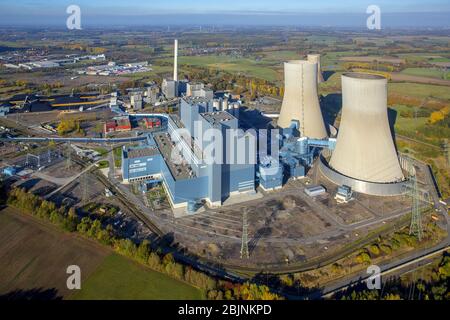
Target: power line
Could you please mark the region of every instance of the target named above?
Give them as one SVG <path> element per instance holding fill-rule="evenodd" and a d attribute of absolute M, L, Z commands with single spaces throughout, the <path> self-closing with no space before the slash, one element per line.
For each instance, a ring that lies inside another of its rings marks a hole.
<path fill-rule="evenodd" d="M 71 167 L 71 146 L 70 141 L 67 145 L 66 152 L 66 169 L 70 169 Z"/>
<path fill-rule="evenodd" d="M 444 141 L 442 143 L 442 147 L 444 154 L 445 159 L 448 167 L 449 165 L 450 167 L 450 152 L 448 139 L 444 139 Z"/>
<path fill-rule="evenodd" d="M 423 238 L 423 234 L 422 219 L 420 205 L 420 197 L 419 193 L 416 173 L 414 169 L 410 176 L 409 190 L 409 194 L 411 198 L 412 203 L 411 220 L 410 230 L 409 234 L 417 237 L 420 242 Z"/>
<path fill-rule="evenodd" d="M 88 171 L 87 171 L 82 175 L 81 179 L 82 179 L 81 189 L 82 187 L 82 203 L 85 204 L 87 203 L 89 199 L 88 188 Z"/>
<path fill-rule="evenodd" d="M 240 255 L 241 259 L 245 259 L 243 258 L 249 259 L 248 237 L 248 221 L 247 210 L 245 209 L 243 213 L 243 223 L 241 248 Z"/>

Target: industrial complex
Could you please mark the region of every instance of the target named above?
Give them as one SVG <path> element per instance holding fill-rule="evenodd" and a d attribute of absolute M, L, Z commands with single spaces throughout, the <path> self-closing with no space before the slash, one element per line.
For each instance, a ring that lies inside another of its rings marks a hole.
<path fill-rule="evenodd" d="M 70 96 L 18 96 L 8 101 L 11 113 L 45 112 L 54 109 L 71 111 L 75 113 L 90 112 L 97 108 L 109 113 L 101 122 L 101 133 L 94 137 L 40 137 L 6 136 L 6 142 L 49 142 L 73 144 L 79 154 L 83 154 L 80 145 L 113 146 L 102 171 L 111 185 L 106 186 L 108 197 L 119 194 L 143 209 L 144 215 L 167 232 L 173 232 L 177 241 L 215 259 L 220 259 L 218 252 L 237 259 L 248 255 L 247 231 L 264 242 L 250 253 L 274 263 L 287 258 L 294 260 L 311 257 L 354 240 L 375 226 L 397 219 L 411 212 L 411 186 L 416 174 L 423 179 L 428 173 L 396 150 L 387 108 L 387 80 L 381 76 L 363 73 L 346 73 L 342 75 L 342 114 L 339 128 L 325 122 L 319 100 L 318 85 L 323 79 L 319 55 L 309 54 L 305 60 L 294 60 L 284 63 L 285 89 L 280 113 L 268 120 L 261 111 L 250 113 L 240 96 L 226 91 L 214 91 L 204 83 L 178 79 L 177 62 L 179 44 L 174 42 L 174 73 L 172 78 L 163 79 L 162 84 L 148 83 L 145 88 L 129 88 L 124 95 L 114 92 L 109 95 L 74 94 Z M 428 206 L 429 186 L 424 183 L 412 190 L 423 200 L 418 206 Z M 148 112 L 148 105 L 171 105 L 175 112 Z M 10 165 L 3 172 L 14 177 L 21 169 Z M 254 125 L 260 118 L 271 125 L 262 126 Z M 270 254 L 263 251 L 271 247 Z M 47 178 L 46 172 L 39 175 Z"/>
<path fill-rule="evenodd" d="M 435 7 L 408 0 L 401 4 L 383 1 L 369 5 L 357 0 L 341 1 L 341 5 L 292 1 L 190 1 L 80 1 L 70 4 L 47 0 L 19 1 L 5 5 L 0 33 L 0 269 L 0 300 L 174 300 L 173 308 L 164 303 L 164 314 L 181 317 L 274 316 L 283 305 L 270 300 L 379 300 L 450 300 L 450 34 L 449 21 L 450 1 L 435 0 Z M 217 309 L 206 300 L 222 301 Z M 127 315 L 135 308 L 121 308 Z M 262 304 L 243 301 L 269 301 Z"/>
<path fill-rule="evenodd" d="M 403 194 L 407 188 L 407 164 L 399 158 L 395 148 L 387 114 L 387 80 L 381 76 L 358 73 L 351 73 L 342 75 L 343 99 L 343 111 L 341 125 L 337 135 L 329 136 L 330 124 L 325 124 L 318 99 L 318 85 L 323 79 L 320 64 L 320 55 L 309 54 L 306 60 L 289 61 L 285 63 L 285 93 L 276 128 L 269 132 L 262 130 L 242 130 L 240 123 L 241 102 L 238 97 L 213 91 L 201 83 L 193 83 L 178 80 L 177 60 L 178 56 L 178 40 L 174 42 L 174 74 L 172 79 L 164 79 L 161 91 L 166 99 L 178 99 L 178 114 L 150 114 L 138 113 L 128 114 L 120 108 L 117 94 L 112 94 L 109 100 L 97 96 L 77 95 L 70 97 L 41 97 L 37 96 L 15 97 L 9 103 L 23 107 L 17 111 L 33 112 L 56 108 L 81 108 L 108 104 L 112 111 L 119 114 L 104 124 L 104 136 L 114 133 L 131 131 L 134 123 L 143 123 L 145 129 L 138 146 L 123 146 L 121 171 L 123 183 L 146 185 L 162 184 L 173 209 L 186 208 L 189 214 L 206 204 L 210 207 L 220 207 L 230 198 L 247 200 L 258 193 L 258 188 L 267 192 L 280 189 L 291 179 L 304 178 L 317 160 L 321 174 L 340 187 L 337 197 L 344 199 L 354 192 L 379 196 L 391 196 Z M 159 93 L 151 84 L 145 93 L 137 89 L 129 89 L 130 108 L 138 112 L 142 107 L 142 94 L 148 98 Z M 219 133 L 219 137 L 209 136 L 210 132 Z M 312 188 L 310 195 L 322 188 Z M 238 197 L 244 194 L 251 197 L 247 198 Z"/>

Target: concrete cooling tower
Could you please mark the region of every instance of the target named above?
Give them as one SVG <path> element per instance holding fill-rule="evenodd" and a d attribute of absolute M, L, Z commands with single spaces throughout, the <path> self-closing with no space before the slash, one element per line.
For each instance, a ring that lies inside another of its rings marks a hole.
<path fill-rule="evenodd" d="M 285 89 L 283 102 L 278 122 L 278 126 L 282 128 L 286 128 L 290 127 L 293 121 L 298 121 L 301 135 L 306 137 L 319 139 L 327 137 L 327 135 L 319 103 L 317 85 L 317 64 L 306 61 L 297 60 L 285 63 Z"/>
<path fill-rule="evenodd" d="M 312 63 L 316 63 L 317 64 L 318 74 L 318 82 L 319 84 L 323 82 L 324 82 L 324 80 L 321 67 L 321 55 L 319 54 L 310 54 L 307 56 L 307 60 Z"/>
<path fill-rule="evenodd" d="M 375 195 L 392 195 L 404 193 L 403 187 L 404 177 L 393 140 L 388 118 L 387 103 L 387 79 L 382 76 L 358 73 L 349 73 L 342 76 L 342 86 L 343 104 L 342 115 L 336 147 L 332 154 L 328 167 L 321 166 L 322 172 L 335 183 L 352 187 L 355 191 Z"/>

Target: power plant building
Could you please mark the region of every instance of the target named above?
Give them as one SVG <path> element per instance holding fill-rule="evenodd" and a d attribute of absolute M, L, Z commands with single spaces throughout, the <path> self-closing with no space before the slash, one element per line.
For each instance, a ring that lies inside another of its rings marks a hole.
<path fill-rule="evenodd" d="M 153 83 L 148 85 L 146 95 L 146 102 L 153 105 L 158 101 L 160 89 L 159 90 L 159 86 Z"/>
<path fill-rule="evenodd" d="M 162 92 L 166 99 L 172 99 L 176 97 L 177 95 L 177 82 L 173 80 L 168 79 L 164 79 L 162 83 L 162 89 L 161 87 Z"/>
<path fill-rule="evenodd" d="M 142 96 L 140 93 L 131 93 L 130 96 L 130 100 L 131 106 L 134 111 L 138 111 L 143 109 L 143 105 Z"/>
<path fill-rule="evenodd" d="M 201 99 L 186 99 L 181 99 L 180 116 L 170 115 L 167 120 L 167 132 L 156 133 L 150 136 L 144 146 L 128 147 L 123 150 L 122 168 L 124 183 L 130 183 L 152 179 L 161 179 L 169 196 L 171 204 L 174 208 L 188 207 L 189 202 L 205 200 L 211 206 L 221 206 L 226 199 L 235 195 L 255 192 L 255 162 L 251 158 L 251 154 L 256 154 L 256 150 L 252 150 L 253 145 L 244 133 L 237 133 L 236 138 L 245 143 L 232 144 L 227 134 L 227 129 L 238 130 L 238 120 L 232 115 L 226 112 L 214 110 L 212 103 Z M 213 162 L 207 152 L 215 142 L 201 139 L 210 129 L 217 129 L 221 134 L 224 143 L 215 144 L 214 154 L 215 158 Z M 239 157 L 243 154 L 245 162 L 229 161 Z"/>

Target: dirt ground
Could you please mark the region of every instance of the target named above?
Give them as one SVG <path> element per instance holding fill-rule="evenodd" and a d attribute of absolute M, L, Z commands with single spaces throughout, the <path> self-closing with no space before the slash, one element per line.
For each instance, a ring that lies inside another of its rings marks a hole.
<path fill-rule="evenodd" d="M 62 233 L 57 229 L 34 218 L 23 214 L 10 207 L 0 211 L 0 296 L 14 292 L 14 297 L 25 297 L 33 293 L 35 297 L 40 297 L 44 299 L 50 299 L 66 297 L 71 294 L 66 285 L 67 276 L 66 271 L 69 265 L 78 265 L 81 269 L 82 283 L 99 266 L 110 252 L 106 249 L 94 243 L 69 234 Z"/>
<path fill-rule="evenodd" d="M 363 237 L 375 229 L 383 226 L 386 221 L 392 222 L 397 220 L 408 211 L 410 200 L 405 197 L 382 198 L 356 194 L 355 199 L 347 204 L 338 205 L 333 198 L 337 187 L 319 176 L 317 183 L 325 186 L 328 191 L 325 195 L 313 199 L 305 195 L 306 180 L 290 181 L 282 190 L 266 193 L 264 198 L 217 209 L 210 209 L 192 216 L 171 220 L 170 216 L 155 214 L 163 228 L 169 233 L 173 233 L 175 242 L 179 243 L 190 251 L 219 261 L 253 265 L 282 263 L 287 257 L 291 262 L 308 260 L 335 251 Z M 252 259 L 245 261 L 240 259 L 242 235 L 243 213 L 246 209 L 248 214 L 248 231 L 249 249 Z"/>

